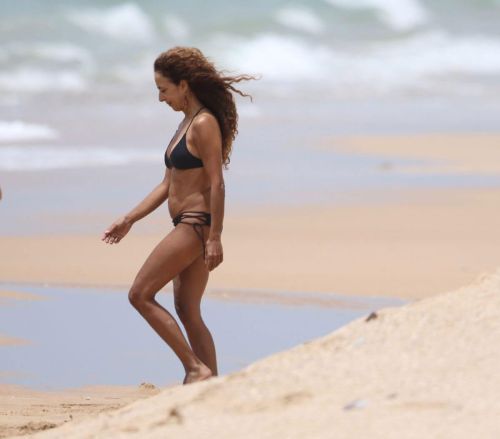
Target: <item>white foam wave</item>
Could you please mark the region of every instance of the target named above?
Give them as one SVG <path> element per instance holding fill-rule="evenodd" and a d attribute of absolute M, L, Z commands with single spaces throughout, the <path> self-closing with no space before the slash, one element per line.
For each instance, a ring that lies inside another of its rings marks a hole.
<path fill-rule="evenodd" d="M 88 32 L 100 33 L 121 41 L 148 43 L 153 40 L 155 33 L 153 25 L 145 12 L 134 3 L 126 3 L 105 9 L 90 9 L 83 11 L 73 12 L 68 15 L 68 19 Z"/>
<path fill-rule="evenodd" d="M 438 79 L 441 84 L 449 79 L 457 80 L 458 75 L 468 76 L 500 74 L 500 57 L 495 57 L 494 53 L 500 53 L 500 40 L 481 36 L 456 37 L 443 32 L 434 31 L 399 40 L 374 42 L 347 49 L 322 46 L 297 38 L 287 38 L 274 34 L 261 34 L 252 39 L 243 39 L 227 35 L 218 37 L 212 49 L 221 53 L 220 59 L 232 69 L 250 73 L 262 73 L 264 81 L 273 81 L 278 88 L 288 83 L 293 85 L 299 82 L 306 82 L 309 89 L 319 88 L 332 90 L 342 95 L 376 94 L 415 88 L 430 90 Z M 456 91 L 460 92 L 460 83 L 458 79 Z"/>
<path fill-rule="evenodd" d="M 16 42 L 17 43 L 6 44 L 0 51 L 0 62 L 8 62 L 14 58 L 17 61 L 21 60 L 44 59 L 51 61 L 62 63 L 71 63 L 90 64 L 94 61 L 91 53 L 85 48 L 70 43 L 48 42 L 40 42 L 27 44 Z"/>
<path fill-rule="evenodd" d="M 83 47 L 68 43 L 41 43 L 33 46 L 32 51 L 38 56 L 50 60 L 63 63 L 77 62 L 83 64 L 89 64 L 93 63 L 93 59 L 91 53 Z"/>
<path fill-rule="evenodd" d="M 52 140 L 58 138 L 59 134 L 53 129 L 45 125 L 27 123 L 22 121 L 17 120 L 15 121 L 0 121 L 0 142 L 14 142 L 30 140 Z"/>
<path fill-rule="evenodd" d="M 82 74 L 76 71 L 68 70 L 51 71 L 34 68 L 25 68 L 9 71 L 0 72 L 0 89 L 12 92 L 18 92 L 35 93 L 51 91 L 76 92 L 82 92 L 87 88 L 87 84 Z"/>
<path fill-rule="evenodd" d="M 0 170 L 11 171 L 28 171 L 91 167 L 115 166 L 126 165 L 132 163 L 156 163 L 161 156 L 158 152 L 140 150 L 124 149 L 115 149 L 103 147 L 82 147 L 82 146 L 71 148 L 33 145 L 31 146 L 8 146 L 0 147 Z"/>
<path fill-rule="evenodd" d="M 188 38 L 190 34 L 190 30 L 188 24 L 183 20 L 176 15 L 170 14 L 165 16 L 163 22 L 165 29 L 171 37 L 175 40 L 182 40 Z"/>
<path fill-rule="evenodd" d="M 417 85 L 426 79 L 432 80 L 438 78 L 446 79 L 447 77 L 459 74 L 465 75 L 500 74 L 500 57 L 493 56 L 494 53 L 500 53 L 500 40 L 477 36 L 472 36 L 460 38 L 450 36 L 444 32 L 434 31 L 390 44 L 376 45 L 370 54 L 362 54 L 359 58 L 347 57 L 345 65 L 359 72 L 364 70 L 386 88 L 402 88 L 409 85 Z"/>
<path fill-rule="evenodd" d="M 312 45 L 296 37 L 288 37 L 271 33 L 257 35 L 252 39 L 246 39 L 233 35 L 218 34 L 211 43 L 214 50 L 221 54 L 222 62 L 238 70 L 251 73 L 261 73 L 265 80 L 287 81 L 324 79 L 327 73 L 325 66 L 332 60 L 332 52 L 326 47 L 318 44 Z"/>
<path fill-rule="evenodd" d="M 373 9 L 380 20 L 393 29 L 400 31 L 405 31 L 426 24 L 430 19 L 429 11 L 423 7 L 423 5 L 416 0 L 324 0 L 334 6 L 351 9 Z"/>
<path fill-rule="evenodd" d="M 318 16 L 308 9 L 303 7 L 295 7 L 290 6 L 277 11 L 275 18 L 276 21 L 281 24 L 290 28 L 315 35 L 320 34 L 324 31 L 324 27 L 323 23 Z"/>

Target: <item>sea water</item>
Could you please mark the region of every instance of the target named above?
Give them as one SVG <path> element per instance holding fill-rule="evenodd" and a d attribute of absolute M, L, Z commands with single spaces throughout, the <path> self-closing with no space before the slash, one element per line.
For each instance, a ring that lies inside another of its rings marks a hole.
<path fill-rule="evenodd" d="M 403 169 L 416 161 L 376 155 L 355 155 L 324 148 L 337 135 L 498 132 L 500 108 L 500 31 L 500 5 L 498 0 L 400 0 L 321 0 L 231 2 L 227 0 L 180 2 L 88 0 L 38 2 L 34 0 L 18 2 L 0 0 L 0 186 L 4 192 L 0 208 L 0 234 L 38 233 L 82 230 L 63 217 L 83 218 L 90 212 L 102 215 L 106 224 L 138 203 L 164 176 L 163 154 L 183 115 L 159 103 L 151 66 L 157 54 L 175 45 L 199 47 L 221 70 L 259 75 L 261 79 L 237 85 L 254 99 L 236 96 L 239 115 L 239 133 L 233 146 L 230 168 L 225 174 L 228 213 L 238 208 L 276 204 L 336 204 L 349 201 L 351 194 L 374 189 L 381 193 L 391 188 L 450 187 L 498 187 L 500 180 L 497 175 L 409 174 Z"/>
<path fill-rule="evenodd" d="M 0 346 L 0 381 L 46 390 L 89 385 L 138 385 L 142 382 L 151 382 L 158 386 L 182 382 L 185 371 L 176 356 L 129 303 L 126 290 L 52 286 L 1 284 L 2 289 L 39 295 L 40 300 L 24 300 L 4 299 L 0 311 L 0 334 L 25 339 L 28 344 Z M 224 375 L 240 370 L 253 362 L 329 333 L 355 319 L 387 306 L 398 306 L 406 302 L 400 299 L 355 297 L 324 293 L 265 292 L 267 291 L 240 291 L 233 297 L 230 291 L 206 293 L 202 301 L 202 316 L 214 339 L 217 354 L 219 374 Z M 162 292 L 157 295 L 158 301 L 179 321 L 175 314 L 171 292 Z"/>

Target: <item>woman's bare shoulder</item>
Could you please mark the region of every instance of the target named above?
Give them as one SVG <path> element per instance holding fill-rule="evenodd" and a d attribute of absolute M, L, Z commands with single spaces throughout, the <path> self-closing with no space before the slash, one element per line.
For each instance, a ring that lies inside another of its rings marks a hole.
<path fill-rule="evenodd" d="M 192 124 L 193 133 L 195 137 L 201 137 L 212 136 L 216 134 L 220 134 L 220 128 L 219 123 L 217 119 L 214 114 L 209 111 L 203 111 L 196 117 Z"/>

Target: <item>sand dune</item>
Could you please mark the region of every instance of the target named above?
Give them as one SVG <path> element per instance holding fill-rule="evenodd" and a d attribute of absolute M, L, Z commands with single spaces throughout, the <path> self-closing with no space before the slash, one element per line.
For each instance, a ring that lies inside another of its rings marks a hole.
<path fill-rule="evenodd" d="M 498 416 L 500 412 L 500 374 L 497 369 L 500 362 L 500 270 L 467 287 L 434 297 L 417 301 L 403 307 L 382 309 L 373 319 L 362 318 L 330 334 L 260 360 L 237 373 L 186 386 L 181 385 L 165 390 L 157 395 L 80 423 L 69 423 L 60 428 L 36 434 L 36 438 L 138 437 L 143 438 L 350 438 L 454 438 L 498 438 Z"/>

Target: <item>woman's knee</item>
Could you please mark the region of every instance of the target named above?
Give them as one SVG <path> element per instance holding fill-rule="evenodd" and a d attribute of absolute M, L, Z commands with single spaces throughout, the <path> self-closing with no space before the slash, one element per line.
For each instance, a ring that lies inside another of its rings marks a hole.
<path fill-rule="evenodd" d="M 130 289 L 128 295 L 129 302 L 137 309 L 141 309 L 142 308 L 154 299 L 154 294 L 150 291 L 148 291 L 148 288 L 140 284 L 134 283 Z"/>

